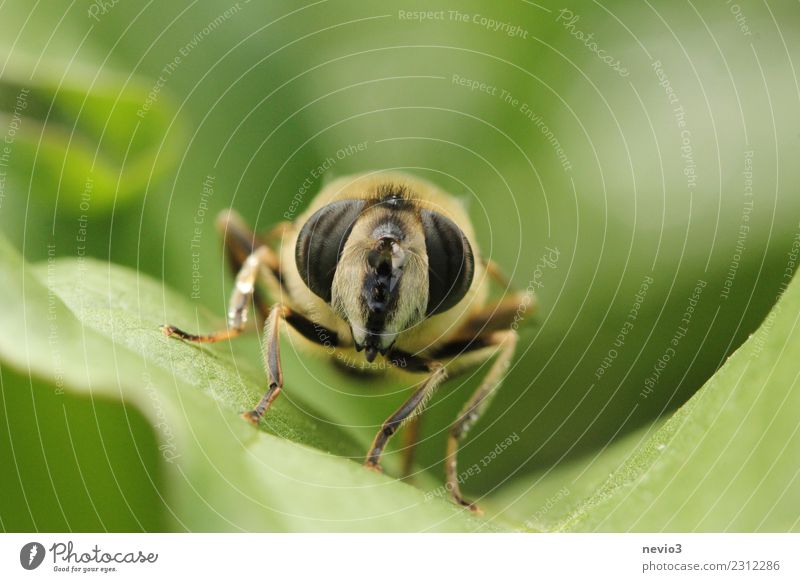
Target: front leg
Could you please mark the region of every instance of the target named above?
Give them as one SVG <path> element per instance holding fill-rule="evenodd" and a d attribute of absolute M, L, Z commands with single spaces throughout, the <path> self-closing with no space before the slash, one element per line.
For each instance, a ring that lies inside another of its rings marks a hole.
<path fill-rule="evenodd" d="M 258 248 L 264 246 L 274 248 L 274 245 L 266 243 L 263 238 L 253 232 L 237 212 L 232 209 L 222 211 L 217 217 L 216 224 L 217 230 L 223 241 L 223 246 L 232 274 L 236 277 L 250 255 Z M 269 301 L 257 290 L 252 298 L 261 321 L 265 321 L 269 311 Z M 277 255 L 269 259 L 266 266 L 271 270 L 276 279 L 280 282 L 281 276 Z M 274 290 L 270 288 L 269 292 L 275 297 Z"/>
<path fill-rule="evenodd" d="M 255 408 L 242 414 L 243 418 L 254 425 L 258 423 L 281 392 L 283 385 L 283 376 L 280 357 L 280 325 L 285 322 L 306 339 L 319 344 L 334 347 L 338 345 L 338 336 L 334 331 L 324 328 L 283 304 L 276 304 L 271 309 L 265 325 L 263 355 L 267 370 L 268 382 L 268 389 Z"/>
<path fill-rule="evenodd" d="M 226 329 L 202 335 L 191 334 L 171 325 L 162 326 L 162 332 L 169 337 L 173 336 L 188 341 L 199 343 L 214 343 L 235 337 L 241 334 L 244 330 L 247 319 L 247 312 L 256 291 L 256 284 L 259 274 L 264 272 L 267 279 L 274 276 L 269 269 L 262 269 L 270 264 L 274 257 L 274 253 L 267 246 L 260 246 L 251 253 L 244 262 L 236 277 L 234 290 L 230 298 Z"/>
<path fill-rule="evenodd" d="M 469 367 L 473 367 L 496 356 L 496 359 L 483 381 L 462 409 L 449 431 L 445 464 L 447 487 L 456 502 L 476 512 L 481 511 L 474 503 L 465 499 L 461 492 L 457 464 L 457 455 L 460 441 L 464 439 L 469 430 L 485 411 L 499 386 L 515 352 L 518 339 L 516 332 L 509 330 L 501 332 L 496 332 L 473 346 L 485 345 L 463 355 L 455 362 L 462 371 Z"/>
<path fill-rule="evenodd" d="M 238 214 L 232 210 L 225 210 L 218 216 L 216 226 L 223 239 L 225 251 L 236 278 L 228 309 L 226 329 L 202 335 L 191 334 L 171 325 L 162 326 L 162 332 L 166 335 L 197 343 L 214 343 L 236 337 L 244 331 L 250 302 L 255 302 L 260 314 L 266 317 L 268 313 L 268 304 L 266 298 L 256 289 L 256 282 L 260 279 L 266 284 L 268 292 L 274 297 L 278 297 L 286 291 L 283 287 L 279 259 L 275 252 L 250 230 Z"/>
<path fill-rule="evenodd" d="M 283 386 L 283 377 L 280 359 L 280 324 L 285 316 L 283 304 L 276 304 L 271 309 L 265 325 L 264 342 L 264 360 L 267 368 L 268 384 L 268 390 L 253 410 L 243 413 L 242 417 L 253 424 L 257 424 L 280 393 Z"/>
<path fill-rule="evenodd" d="M 477 336 L 465 341 L 458 339 L 443 345 L 433 354 L 435 360 L 419 357 L 395 350 L 387 358 L 391 364 L 413 372 L 429 371 L 430 375 L 423 385 L 384 423 L 381 430 L 376 436 L 365 464 L 368 468 L 379 469 L 379 458 L 388 440 L 405 421 L 411 418 L 417 418 L 425 401 L 442 382 L 449 378 L 455 378 L 477 367 L 493 358 L 497 357 L 483 381 L 464 407 L 450 429 L 445 463 L 447 488 L 457 503 L 475 512 L 481 512 L 476 504 L 465 499 L 461 492 L 458 478 L 457 461 L 458 445 L 483 412 L 487 409 L 491 399 L 499 385 L 516 349 L 517 335 L 512 329 Z M 411 455 L 413 451 L 407 451 L 406 455 Z M 440 360 L 447 361 L 446 367 Z"/>
<path fill-rule="evenodd" d="M 397 352 L 394 352 L 387 357 L 388 361 L 394 365 L 398 365 L 398 360 L 403 359 L 403 367 L 413 371 L 424 371 L 429 374 L 424 382 L 400 408 L 385 421 L 375 437 L 367 455 L 365 466 L 376 471 L 380 471 L 380 459 L 388 441 L 407 420 L 421 414 L 425 404 L 437 387 L 447 379 L 447 372 L 444 365 L 440 362 Z"/>
<path fill-rule="evenodd" d="M 514 354 L 517 342 L 517 334 L 512 329 L 477 336 L 467 340 L 457 339 L 441 346 L 432 356 L 447 361 L 446 370 L 440 362 L 414 356 L 396 351 L 391 354 L 390 362 L 411 371 L 437 370 L 441 368 L 443 377 L 437 380 L 434 372 L 417 392 L 391 417 L 384 424 L 383 430 L 377 436 L 370 456 L 377 450 L 378 456 L 388 438 L 405 418 L 418 418 L 419 407 L 413 408 L 413 403 L 427 397 L 443 379 L 456 377 L 496 357 L 495 361 L 483 381 L 464 407 L 449 431 L 447 453 L 445 463 L 447 489 L 457 503 L 475 512 L 481 512 L 476 504 L 465 499 L 461 492 L 457 464 L 458 445 L 488 406 Z M 377 468 L 377 459 L 368 458 L 367 466 Z M 410 443 L 406 452 L 407 457 L 413 454 L 412 448 L 415 443 Z"/>

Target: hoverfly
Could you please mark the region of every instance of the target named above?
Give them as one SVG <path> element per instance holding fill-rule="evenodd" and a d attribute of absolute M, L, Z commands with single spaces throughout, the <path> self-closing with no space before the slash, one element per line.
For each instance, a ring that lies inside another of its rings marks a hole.
<path fill-rule="evenodd" d="M 513 324 L 532 304 L 532 296 L 513 291 L 499 300 L 489 301 L 490 279 L 510 288 L 496 263 L 482 259 L 470 219 L 459 201 L 426 181 L 401 173 L 373 173 L 337 179 L 322 189 L 307 210 L 294 221 L 280 224 L 268 238 L 283 240 L 277 249 L 253 234 L 234 211 L 225 211 L 218 220 L 229 259 L 237 274 L 229 306 L 226 329 L 205 335 L 193 335 L 170 325 L 161 328 L 166 335 L 193 342 L 218 342 L 243 333 L 252 300 L 266 319 L 263 347 L 268 379 L 266 394 L 243 418 L 257 425 L 284 387 L 279 342 L 281 330 L 290 330 L 311 346 L 334 345 L 339 360 L 373 362 L 381 356 L 390 367 L 425 376 L 404 404 L 383 423 L 366 455 L 365 466 L 377 470 L 387 442 L 407 420 L 412 431 L 428 399 L 442 383 L 492 360 L 489 371 L 449 429 L 446 457 L 447 488 L 457 503 L 474 510 L 477 506 L 463 497 L 458 481 L 457 456 L 460 442 L 487 407 L 511 362 L 518 340 Z M 262 280 L 272 305 L 255 286 Z M 408 446 L 406 459 L 408 468 L 413 446 Z"/>

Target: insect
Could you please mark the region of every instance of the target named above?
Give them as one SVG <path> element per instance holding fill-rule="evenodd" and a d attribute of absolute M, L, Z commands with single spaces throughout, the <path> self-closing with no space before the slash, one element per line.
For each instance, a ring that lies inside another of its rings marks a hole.
<path fill-rule="evenodd" d="M 252 301 L 265 318 L 263 349 L 268 379 L 266 394 L 243 418 L 257 425 L 284 387 L 279 340 L 282 328 L 300 337 L 310 346 L 334 347 L 339 361 L 372 363 L 381 356 L 387 366 L 421 376 L 421 381 L 401 407 L 384 421 L 366 455 L 365 466 L 380 471 L 380 459 L 390 438 L 408 421 L 408 434 L 414 435 L 425 403 L 443 382 L 490 362 L 488 371 L 449 429 L 445 462 L 447 489 L 458 504 L 477 511 L 477 506 L 463 497 L 458 480 L 457 457 L 460 442 L 487 407 L 508 368 L 519 340 L 513 324 L 532 306 L 532 296 L 508 291 L 501 300 L 488 301 L 491 279 L 509 289 L 509 283 L 496 264 L 481 258 L 469 215 L 456 199 L 426 181 L 402 173 L 373 173 L 340 178 L 326 185 L 298 219 L 278 225 L 269 238 L 283 241 L 275 248 L 253 234 L 234 211 L 225 211 L 217 221 L 232 265 L 237 274 L 227 316 L 227 329 L 204 335 L 192 335 L 173 326 L 163 326 L 164 334 L 192 342 L 219 342 L 243 333 Z M 259 280 L 274 303 L 270 304 L 256 285 Z M 408 469 L 414 446 L 412 442 L 405 450 Z"/>

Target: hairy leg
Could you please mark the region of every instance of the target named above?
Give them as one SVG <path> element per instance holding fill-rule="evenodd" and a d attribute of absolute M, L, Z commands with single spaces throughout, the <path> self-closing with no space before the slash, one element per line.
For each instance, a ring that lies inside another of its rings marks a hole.
<path fill-rule="evenodd" d="M 365 465 L 378 471 L 380 458 L 389 439 L 405 422 L 417 422 L 424 408 L 425 402 L 442 382 L 460 375 L 498 356 L 481 385 L 465 406 L 459 418 L 450 429 L 446 465 L 448 489 L 458 503 L 477 511 L 475 504 L 466 501 L 461 493 L 457 480 L 457 447 L 450 442 L 456 433 L 456 445 L 483 411 L 488 407 L 489 400 L 512 356 L 516 345 L 516 332 L 506 330 L 477 337 L 468 342 L 459 340 L 442 346 L 430 359 L 409 354 L 396 350 L 390 353 L 387 359 L 392 365 L 411 372 L 425 372 L 429 374 L 425 381 L 399 409 L 384 422 L 369 451 Z M 407 446 L 405 452 L 406 464 L 413 453 L 413 446 Z"/>
<path fill-rule="evenodd" d="M 216 228 L 222 240 L 228 263 L 235 277 L 243 266 L 247 258 L 259 247 L 268 246 L 262 238 L 255 234 L 237 212 L 232 209 L 228 209 L 219 213 L 216 220 Z M 269 302 L 257 289 L 253 296 L 253 301 L 262 320 L 266 320 L 269 310 Z M 279 281 L 281 277 L 277 256 L 268 266 Z"/>
<path fill-rule="evenodd" d="M 477 337 L 482 337 L 495 332 L 519 327 L 529 320 L 536 308 L 536 301 L 535 297 L 523 292 L 514 292 L 482 309 L 465 322 L 452 342 L 467 343 Z"/>
<path fill-rule="evenodd" d="M 481 360 L 485 361 L 496 356 L 496 360 L 479 386 L 464 406 L 449 431 L 445 465 L 448 489 L 456 502 L 475 511 L 479 511 L 475 504 L 465 499 L 461 492 L 458 478 L 457 455 L 460 443 L 474 424 L 486 410 L 500 385 L 509 366 L 517 345 L 517 334 L 513 331 L 509 330 L 502 332 L 495 332 L 489 339 L 491 346 L 479 349 L 468 356 L 463 356 L 459 361 L 461 366 L 474 366 Z"/>
<path fill-rule="evenodd" d="M 401 475 L 404 480 L 413 474 L 416 447 L 419 443 L 420 427 L 422 419 L 422 414 L 416 414 L 411 417 L 404 426 L 403 437 L 403 449 L 402 470 Z"/>
<path fill-rule="evenodd" d="M 423 371 L 428 373 L 427 377 L 406 402 L 401 405 L 390 417 L 385 420 L 375 437 L 367 455 L 365 465 L 369 468 L 380 471 L 380 459 L 389 440 L 405 422 L 421 413 L 427 401 L 439 385 L 446 380 L 447 374 L 444 365 L 440 362 L 419 357 L 407 356 L 406 362 L 411 361 L 414 367 L 412 371 Z M 392 361 L 391 355 L 388 360 Z"/>
<path fill-rule="evenodd" d="M 262 267 L 268 263 L 273 256 L 273 252 L 267 246 L 261 246 L 254 250 L 245 260 L 237 275 L 234 290 L 231 296 L 227 316 L 227 328 L 207 334 L 197 335 L 186 332 L 174 326 L 166 325 L 161 328 L 164 334 L 188 341 L 202 343 L 214 343 L 238 336 L 243 332 L 247 319 L 247 312 L 256 290 L 256 282 L 260 274 L 265 272 Z M 266 269 L 266 276 L 268 279 L 271 272 Z"/>
<path fill-rule="evenodd" d="M 338 338 L 336 333 L 321 326 L 290 309 L 289 307 L 279 303 L 273 306 L 270 311 L 265 326 L 263 350 L 263 355 L 267 370 L 268 382 L 267 391 L 256 406 L 242 415 L 244 419 L 254 424 L 258 424 L 274 401 L 279 395 L 283 387 L 283 376 L 280 357 L 280 333 L 282 324 L 286 323 L 305 338 L 320 344 L 334 346 L 338 345 Z"/>
<path fill-rule="evenodd" d="M 236 277 L 235 287 L 229 304 L 227 329 L 206 334 L 197 335 L 186 332 L 174 326 L 168 325 L 161 327 L 164 334 L 188 341 L 203 343 L 212 343 L 226 340 L 240 335 L 244 329 L 250 302 L 254 302 L 259 312 L 265 319 L 269 311 L 267 299 L 257 290 L 256 283 L 259 278 L 265 282 L 269 292 L 276 298 L 284 291 L 281 283 L 282 277 L 278 256 L 261 239 L 250 230 L 242 218 L 234 211 L 229 209 L 219 213 L 216 222 L 216 227 L 224 242 L 225 252 Z M 285 230 L 285 225 L 281 224 L 280 228 Z"/>

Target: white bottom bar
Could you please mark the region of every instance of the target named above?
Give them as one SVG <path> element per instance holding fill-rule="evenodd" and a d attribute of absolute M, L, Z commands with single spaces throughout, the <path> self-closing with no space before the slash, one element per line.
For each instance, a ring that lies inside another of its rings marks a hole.
<path fill-rule="evenodd" d="M 563 534 L 559 535 L 525 534 L 400 535 L 396 534 L 353 535 L 267 534 L 7 534 L 0 536 L 0 580 L 100 579 L 109 580 L 180 580 L 229 576 L 260 580 L 337 580 L 386 582 L 424 580 L 498 582 L 508 580 L 767 580 L 800 580 L 798 565 L 799 534 Z"/>

